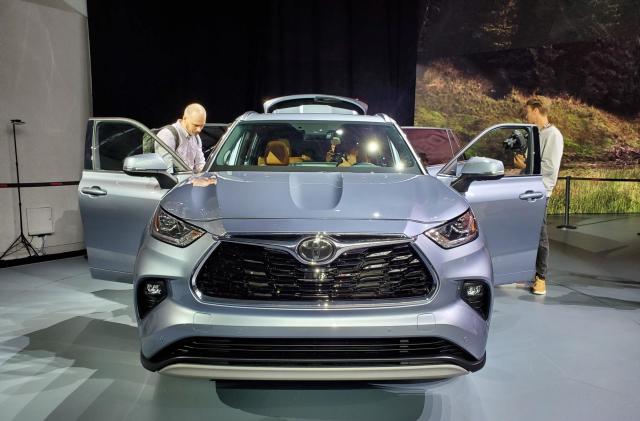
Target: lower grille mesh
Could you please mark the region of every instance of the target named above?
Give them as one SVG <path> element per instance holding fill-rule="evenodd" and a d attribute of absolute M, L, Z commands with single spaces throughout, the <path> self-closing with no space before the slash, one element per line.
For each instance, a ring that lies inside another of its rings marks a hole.
<path fill-rule="evenodd" d="M 451 359 L 466 361 L 474 361 L 473 357 L 457 345 L 441 338 L 425 337 L 391 338 L 326 338 L 318 339 L 296 338 L 196 338 L 183 339 L 171 345 L 152 358 L 151 362 L 187 360 L 195 360 L 201 363 L 220 365 L 301 366 L 372 366 L 440 363 L 444 360 Z"/>

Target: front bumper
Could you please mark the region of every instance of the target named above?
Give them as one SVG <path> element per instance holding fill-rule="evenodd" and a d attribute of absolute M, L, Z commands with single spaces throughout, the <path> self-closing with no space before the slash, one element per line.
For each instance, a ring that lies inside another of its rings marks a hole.
<path fill-rule="evenodd" d="M 452 364 L 436 364 L 423 366 L 395 367 L 382 366 L 376 367 L 355 367 L 333 368 L 301 367 L 242 367 L 176 363 L 159 370 L 160 374 L 188 377 L 224 380 L 248 380 L 281 381 L 374 381 L 407 380 L 420 380 L 448 378 L 466 374 L 470 372 L 459 366 Z M 484 357 L 477 363 L 475 371 L 483 367 L 485 361 Z M 143 357 L 143 365 L 148 368 L 145 364 Z"/>
<path fill-rule="evenodd" d="M 224 300 L 203 302 L 195 296 L 190 286 L 194 265 L 214 244 L 213 239 L 207 235 L 185 249 L 178 249 L 147 236 L 139 254 L 135 273 L 136 285 L 142 279 L 163 277 L 168 282 L 169 296 L 138 323 L 142 346 L 141 359 L 145 368 L 167 374 L 218 379 L 307 380 L 382 380 L 421 379 L 450 377 L 478 370 L 484 365 L 489 322 L 460 299 L 461 281 L 471 279 L 484 281 L 491 289 L 491 267 L 490 258 L 481 239 L 452 250 L 443 250 L 426 238 L 418 238 L 416 245 L 428 258 L 438 277 L 438 288 L 430 299 L 360 303 L 314 304 L 295 304 L 276 302 L 255 302 Z M 322 357 L 305 361 L 290 361 L 283 357 L 281 361 L 233 361 L 193 355 L 180 357 L 165 352 L 179 342 L 199 337 L 237 339 L 255 338 L 259 340 L 314 340 L 421 339 L 443 339 L 464 351 L 464 358 L 447 355 L 425 355 L 422 359 L 400 362 L 393 360 L 364 361 L 356 357 L 343 364 L 335 364 L 335 360 Z"/>

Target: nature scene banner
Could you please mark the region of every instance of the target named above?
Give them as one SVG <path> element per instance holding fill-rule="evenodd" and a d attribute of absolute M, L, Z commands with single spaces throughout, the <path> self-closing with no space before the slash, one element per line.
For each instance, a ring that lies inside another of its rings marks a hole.
<path fill-rule="evenodd" d="M 550 120 L 564 134 L 565 148 L 561 175 L 610 178 L 640 178 L 640 7 L 637 0 L 600 1 L 596 0 L 544 2 L 528 0 L 483 0 L 471 2 L 459 0 L 427 0 L 419 43 L 416 89 L 415 126 L 449 127 L 464 141 L 468 141 L 484 129 L 498 123 L 522 121 L 521 108 L 529 97 L 535 95 L 545 97 L 551 105 Z M 605 213 L 640 212 L 640 183 L 576 181 L 572 186 L 571 212 L 579 213 Z M 560 179 L 550 203 L 550 213 L 562 212 L 564 200 L 564 182 Z"/>

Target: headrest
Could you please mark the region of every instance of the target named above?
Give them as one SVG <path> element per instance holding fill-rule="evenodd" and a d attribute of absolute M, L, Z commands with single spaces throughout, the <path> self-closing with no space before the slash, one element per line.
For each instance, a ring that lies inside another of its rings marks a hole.
<path fill-rule="evenodd" d="M 290 155 L 290 150 L 289 141 L 286 139 L 275 139 L 268 142 L 265 148 L 265 152 L 264 156 L 266 165 L 289 165 Z"/>

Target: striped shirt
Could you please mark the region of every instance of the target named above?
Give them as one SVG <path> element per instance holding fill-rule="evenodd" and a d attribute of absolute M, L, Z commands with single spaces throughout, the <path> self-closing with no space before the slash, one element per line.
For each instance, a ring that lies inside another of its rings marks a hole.
<path fill-rule="evenodd" d="M 165 128 L 159 131 L 157 135 L 168 147 L 176 151 L 181 158 L 185 161 L 191 170 L 195 172 L 200 172 L 205 164 L 205 158 L 202 149 L 202 143 L 199 135 L 190 135 L 182 126 L 179 120 L 172 125 L 176 130 L 180 138 L 179 145 L 176 150 L 176 140 L 173 134 L 169 129 Z M 173 161 L 169 152 L 160 153 L 170 169 L 173 169 Z"/>

